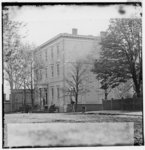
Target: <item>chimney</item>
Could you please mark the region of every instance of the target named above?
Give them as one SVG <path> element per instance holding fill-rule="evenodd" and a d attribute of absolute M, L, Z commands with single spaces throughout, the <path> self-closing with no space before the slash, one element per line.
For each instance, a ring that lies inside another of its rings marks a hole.
<path fill-rule="evenodd" d="M 73 28 L 72 30 L 72 34 L 75 35 L 77 35 L 77 28 Z"/>

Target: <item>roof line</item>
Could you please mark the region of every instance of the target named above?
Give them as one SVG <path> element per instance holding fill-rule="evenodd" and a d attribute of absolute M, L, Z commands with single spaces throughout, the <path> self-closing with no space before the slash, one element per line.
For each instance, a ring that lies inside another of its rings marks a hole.
<path fill-rule="evenodd" d="M 90 39 L 94 40 L 99 38 L 99 36 L 85 35 L 76 35 L 65 33 L 61 33 L 57 35 L 49 40 L 45 42 L 39 46 L 33 51 L 36 51 L 40 49 L 38 48 L 41 48 L 50 43 L 51 43 L 57 39 L 61 37 L 62 37 L 66 38 L 64 37 L 69 38 L 79 38 L 86 39 Z"/>

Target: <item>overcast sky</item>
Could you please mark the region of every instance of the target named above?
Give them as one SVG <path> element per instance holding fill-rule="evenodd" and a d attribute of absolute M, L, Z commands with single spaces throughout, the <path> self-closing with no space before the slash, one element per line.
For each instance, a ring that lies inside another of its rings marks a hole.
<path fill-rule="evenodd" d="M 71 33 L 72 28 L 77 28 L 78 30 L 78 34 L 85 35 L 94 35 L 98 36 L 100 32 L 107 29 L 109 23 L 109 19 L 112 18 L 125 17 L 129 17 L 137 11 L 137 8 L 133 6 L 126 6 L 123 8 L 126 12 L 125 15 L 120 15 L 119 11 L 117 10 L 120 8 L 119 5 L 110 6 L 106 7 L 100 7 L 96 5 L 92 6 L 86 6 L 80 5 L 82 6 L 70 5 L 48 5 L 37 7 L 35 5 L 33 6 L 13 7 L 9 7 L 11 8 L 10 15 L 12 19 L 19 21 L 21 21 L 27 24 L 26 29 L 23 31 L 27 30 L 27 41 L 31 43 L 31 42 L 35 44 L 37 46 L 43 43 L 56 35 L 60 33 Z"/>
<path fill-rule="evenodd" d="M 17 6 L 10 7 L 10 18 L 13 20 L 22 22 L 26 23 L 26 28 L 21 30 L 23 34 L 24 32 L 27 36 L 25 40 L 27 42 L 31 44 L 32 43 L 37 46 L 38 46 L 43 43 L 60 33 L 71 33 L 72 28 L 77 28 L 78 30 L 78 34 L 83 35 L 90 35 L 99 36 L 100 32 L 106 30 L 108 26 L 110 17 L 111 18 L 128 17 L 134 17 L 134 14 L 138 15 L 139 11 L 140 11 L 138 7 L 132 6 L 125 6 L 121 9 L 119 5 L 108 6 L 104 7 L 100 7 L 96 5 L 90 6 L 86 6 L 80 5 L 82 6 L 70 5 L 57 5 L 53 6 L 53 5 L 42 6 L 36 7 L 35 5 L 33 6 L 29 6 L 15 7 Z M 10 93 L 9 89 L 9 85 L 7 82 L 4 87 L 5 93 L 7 93 L 7 98 L 9 98 L 8 95 Z M 125 14 L 121 14 L 120 15 L 119 10 L 125 11 Z"/>

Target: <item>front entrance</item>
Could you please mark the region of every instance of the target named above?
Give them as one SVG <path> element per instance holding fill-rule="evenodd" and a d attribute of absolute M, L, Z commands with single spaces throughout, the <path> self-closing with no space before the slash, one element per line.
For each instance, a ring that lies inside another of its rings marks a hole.
<path fill-rule="evenodd" d="M 39 93 L 40 97 L 39 96 L 40 99 L 40 108 L 41 110 L 48 109 L 48 99 L 47 88 L 39 88 L 40 95 Z"/>

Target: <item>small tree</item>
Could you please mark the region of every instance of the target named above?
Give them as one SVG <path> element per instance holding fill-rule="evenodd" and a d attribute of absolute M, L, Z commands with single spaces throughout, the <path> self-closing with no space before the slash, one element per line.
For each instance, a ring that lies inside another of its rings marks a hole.
<path fill-rule="evenodd" d="M 41 98 L 41 92 L 39 88 L 39 82 L 42 78 L 42 72 L 40 71 L 44 70 L 47 65 L 45 64 L 44 59 L 40 56 L 42 55 L 38 55 L 41 54 L 36 50 L 34 50 L 33 53 L 33 65 L 32 69 L 34 74 L 33 79 L 34 89 L 36 96 L 35 94 L 36 97 L 40 96 Z"/>
<path fill-rule="evenodd" d="M 72 65 L 70 66 L 68 75 L 66 79 L 65 78 L 66 86 L 64 90 L 67 96 L 68 95 L 73 96 L 75 99 L 75 111 L 77 111 L 78 99 L 79 95 L 83 94 L 89 91 L 88 88 L 87 84 L 88 80 L 88 76 L 87 71 L 88 73 L 88 68 L 86 66 L 83 61 L 79 60 L 81 61 L 77 61 L 70 64 Z"/>

